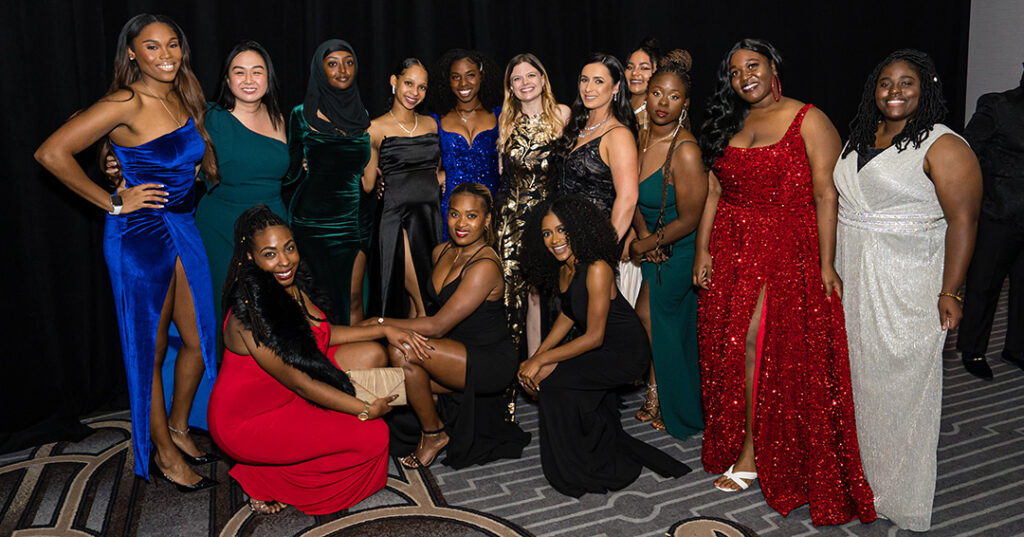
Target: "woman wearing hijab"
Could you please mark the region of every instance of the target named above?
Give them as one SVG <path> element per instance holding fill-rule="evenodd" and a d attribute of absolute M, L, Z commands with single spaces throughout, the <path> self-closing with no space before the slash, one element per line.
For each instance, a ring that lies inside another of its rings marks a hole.
<path fill-rule="evenodd" d="M 289 209 L 292 230 L 298 247 L 309 264 L 318 287 L 325 291 L 329 299 L 327 316 L 332 324 L 353 324 L 362 319 L 362 281 L 372 225 L 364 197 L 374 186 L 365 182 L 362 171 L 370 156 L 370 141 L 366 130 L 371 123 L 355 83 L 358 63 L 352 46 L 343 40 L 329 39 L 317 48 L 311 60 L 310 76 L 304 102 L 293 109 L 289 123 L 289 144 L 291 163 L 285 186 L 295 187 Z"/>

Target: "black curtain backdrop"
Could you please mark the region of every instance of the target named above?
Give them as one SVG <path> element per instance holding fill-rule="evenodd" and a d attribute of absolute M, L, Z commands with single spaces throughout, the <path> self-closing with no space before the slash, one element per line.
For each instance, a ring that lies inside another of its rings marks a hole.
<path fill-rule="evenodd" d="M 416 56 L 430 64 L 449 47 L 479 48 L 502 65 L 516 52 L 535 52 L 545 64 L 558 99 L 571 103 L 581 60 L 591 51 L 610 52 L 622 58 L 646 35 L 658 37 L 663 48 L 685 47 L 694 55 L 692 111 L 697 126 L 719 62 L 732 44 L 743 37 L 766 37 L 782 51 L 786 63 L 782 78 L 785 95 L 819 105 L 845 137 L 867 75 L 876 62 L 896 48 L 911 47 L 926 51 L 936 60 L 950 106 L 949 126 L 960 130 L 964 105 L 970 2 L 966 0 L 915 0 L 896 3 L 762 0 L 659 2 L 521 0 L 512 2 L 455 0 L 302 1 L 254 0 L 245 2 L 113 0 L 101 1 L 12 0 L 0 6 L 0 110 L 4 124 L 0 148 L 7 191 L 0 212 L 7 263 L 1 299 L 7 304 L 0 388 L 0 452 L 82 433 L 74 428 L 79 417 L 98 410 L 125 406 L 125 383 L 110 285 L 102 254 L 103 212 L 72 194 L 32 159 L 33 150 L 70 115 L 100 98 L 109 84 L 116 36 L 126 20 L 139 12 L 165 13 L 181 24 L 191 45 L 194 68 L 209 97 L 214 89 L 223 57 L 240 38 L 256 39 L 270 51 L 282 83 L 282 105 L 287 111 L 304 96 L 310 55 L 320 41 L 337 36 L 352 42 L 362 66 L 356 80 L 372 117 L 382 113 L 389 97 L 388 73 L 401 57 Z M 92 149 L 80 159 L 97 181 L 101 181 Z"/>

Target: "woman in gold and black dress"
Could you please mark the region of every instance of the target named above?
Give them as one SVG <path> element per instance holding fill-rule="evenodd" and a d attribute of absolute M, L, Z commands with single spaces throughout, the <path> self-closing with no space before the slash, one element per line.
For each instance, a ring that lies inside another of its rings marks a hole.
<path fill-rule="evenodd" d="M 546 71 L 538 58 L 529 52 L 512 57 L 506 68 L 504 79 L 505 95 L 499 122 L 498 148 L 500 156 L 503 188 L 499 202 L 499 253 L 506 279 L 505 295 L 506 313 L 513 340 L 523 351 L 535 349 L 540 342 L 540 326 L 539 301 L 522 276 L 519 261 L 519 249 L 528 211 L 556 190 L 561 158 L 552 158 L 555 145 L 570 114 L 569 107 L 556 103 Z M 535 303 L 533 308 L 527 308 L 531 300 Z"/>

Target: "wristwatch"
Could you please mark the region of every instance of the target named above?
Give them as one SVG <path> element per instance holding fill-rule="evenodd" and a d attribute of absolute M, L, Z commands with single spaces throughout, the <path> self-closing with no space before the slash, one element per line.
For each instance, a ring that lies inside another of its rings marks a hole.
<path fill-rule="evenodd" d="M 115 215 L 119 215 L 123 208 L 123 201 L 120 195 L 115 193 L 110 196 L 110 201 L 112 206 L 112 210 L 108 214 Z"/>
<path fill-rule="evenodd" d="M 357 416 L 360 421 L 367 421 L 369 418 L 370 403 L 364 402 L 364 410 L 360 413 Z"/>

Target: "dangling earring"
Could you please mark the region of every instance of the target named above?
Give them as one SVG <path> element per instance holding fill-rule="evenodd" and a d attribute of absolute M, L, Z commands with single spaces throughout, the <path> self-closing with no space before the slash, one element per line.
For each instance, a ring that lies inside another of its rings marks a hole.
<path fill-rule="evenodd" d="M 687 116 L 687 109 L 683 108 L 678 121 L 680 127 L 682 126 Z"/>
<path fill-rule="evenodd" d="M 781 81 L 777 75 L 773 75 L 771 83 L 771 87 L 773 99 L 777 102 L 781 100 L 782 95 L 781 86 Z"/>
<path fill-rule="evenodd" d="M 395 93 L 395 86 L 392 85 L 391 88 L 393 96 Z"/>

